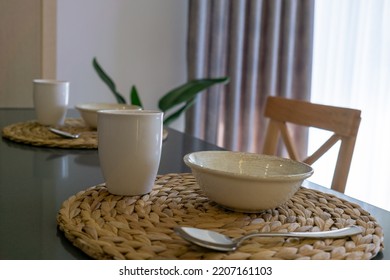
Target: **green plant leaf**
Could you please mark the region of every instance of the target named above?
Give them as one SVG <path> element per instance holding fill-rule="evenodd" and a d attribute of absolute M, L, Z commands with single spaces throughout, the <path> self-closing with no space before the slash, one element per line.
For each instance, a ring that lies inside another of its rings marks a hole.
<path fill-rule="evenodd" d="M 112 92 L 117 100 L 117 102 L 122 104 L 126 104 L 126 101 L 122 95 L 117 92 L 115 83 L 113 81 L 106 73 L 102 68 L 98 62 L 96 58 L 93 58 L 93 66 L 99 76 L 102 80 L 109 88 Z"/>
<path fill-rule="evenodd" d="M 160 110 L 164 112 L 178 105 L 183 102 L 187 102 L 195 98 L 196 95 L 200 92 L 215 84 L 220 83 L 224 83 L 228 82 L 229 78 L 227 77 L 221 77 L 223 78 L 201 79 L 192 80 L 170 91 L 159 100 L 158 106 Z M 183 110 L 185 110 L 189 107 L 183 106 L 187 108 Z"/>
<path fill-rule="evenodd" d="M 194 104 L 195 100 L 195 98 L 192 99 L 185 103 L 186 104 L 179 109 L 173 113 L 163 119 L 165 120 L 163 121 L 164 125 L 168 125 L 178 118 L 179 118 L 182 113 L 184 112 L 190 107 Z"/>
<path fill-rule="evenodd" d="M 139 107 L 143 108 L 142 103 L 139 96 L 138 92 L 135 85 L 133 85 L 130 92 L 130 100 L 132 105 L 141 106 Z"/>

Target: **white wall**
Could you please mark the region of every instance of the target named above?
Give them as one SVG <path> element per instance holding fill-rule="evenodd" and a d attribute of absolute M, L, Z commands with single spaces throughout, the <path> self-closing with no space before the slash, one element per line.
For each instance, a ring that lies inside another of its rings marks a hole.
<path fill-rule="evenodd" d="M 187 28 L 187 1 L 179 0 L 117 0 L 113 1 L 101 0 L 58 0 L 57 67 L 57 79 L 70 80 L 70 108 L 80 103 L 91 102 L 116 102 L 110 91 L 97 75 L 92 66 L 92 60 L 95 55 L 103 67 L 114 80 L 120 93 L 128 99 L 130 87 L 135 83 L 140 94 L 144 107 L 148 109 L 156 109 L 159 98 L 172 88 L 186 82 L 186 59 L 185 55 Z M 183 121 L 179 120 L 173 126 L 182 130 Z"/>

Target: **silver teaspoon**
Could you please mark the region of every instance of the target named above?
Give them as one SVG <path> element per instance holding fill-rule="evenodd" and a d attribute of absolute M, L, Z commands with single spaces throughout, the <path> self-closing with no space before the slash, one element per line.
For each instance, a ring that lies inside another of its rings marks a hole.
<path fill-rule="evenodd" d="M 314 238 L 318 239 L 323 238 L 341 238 L 358 234 L 362 232 L 361 228 L 357 226 L 350 226 L 341 229 L 317 232 L 266 232 L 248 234 L 238 238 L 232 239 L 224 235 L 214 231 L 187 227 L 177 227 L 173 230 L 184 239 L 199 246 L 220 251 L 234 251 L 240 246 L 243 241 L 253 237 L 284 237 L 307 238 Z"/>
<path fill-rule="evenodd" d="M 76 139 L 80 137 L 80 134 L 73 134 L 63 131 L 53 128 L 49 128 L 49 130 L 53 133 L 66 138 Z"/>

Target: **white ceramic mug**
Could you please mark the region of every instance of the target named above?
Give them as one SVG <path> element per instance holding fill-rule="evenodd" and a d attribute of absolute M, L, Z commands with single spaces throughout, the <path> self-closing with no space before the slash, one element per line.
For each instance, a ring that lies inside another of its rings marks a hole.
<path fill-rule="evenodd" d="M 159 166 L 162 146 L 163 113 L 159 111 L 145 110 L 103 110 L 98 112 L 98 153 L 103 175 L 105 179 L 107 188 L 110 193 L 118 195 L 140 195 L 148 193 L 152 190 Z"/>
<path fill-rule="evenodd" d="M 68 105 L 69 95 L 69 82 L 67 81 L 52 80 L 46 79 L 34 79 L 33 82 L 33 99 L 36 117 L 39 124 L 50 126 L 56 126 L 63 125 L 65 120 Z"/>

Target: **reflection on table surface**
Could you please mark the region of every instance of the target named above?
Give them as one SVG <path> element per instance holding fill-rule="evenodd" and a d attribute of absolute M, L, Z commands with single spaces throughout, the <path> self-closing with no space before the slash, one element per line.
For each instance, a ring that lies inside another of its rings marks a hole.
<path fill-rule="evenodd" d="M 102 183 L 103 179 L 100 168 L 97 150 L 60 149 L 28 146 L 24 144 L 19 144 L 2 138 L 0 144 L 0 259 L 86 259 L 90 258 L 80 250 L 72 245 L 57 228 L 56 218 L 58 211 L 64 200 L 88 187 Z M 183 156 L 189 152 L 204 150 L 215 150 L 221 148 L 172 129 L 168 129 L 168 138 L 163 144 L 159 174 L 191 172 L 183 162 Z M 305 181 L 305 186 L 334 194 L 344 199 L 357 203 L 373 215 L 384 229 L 385 247 L 390 241 L 390 212 L 351 198 L 328 189 Z M 0 127 L 33 119 L 34 114 L 32 109 L 0 109 Z M 390 259 L 390 254 L 387 249 L 375 258 L 382 259 Z M 74 110 L 70 110 L 67 114 L 71 117 L 78 117 L 78 113 Z"/>

